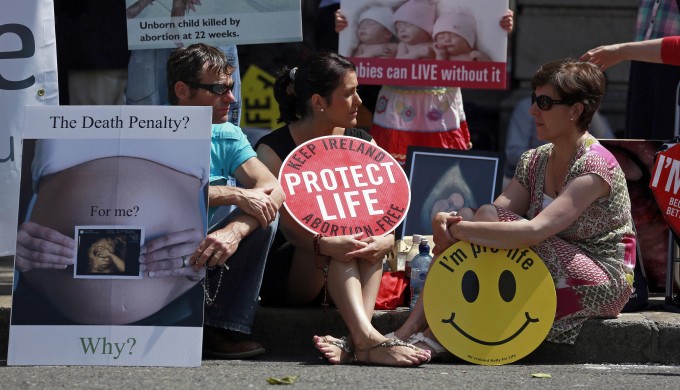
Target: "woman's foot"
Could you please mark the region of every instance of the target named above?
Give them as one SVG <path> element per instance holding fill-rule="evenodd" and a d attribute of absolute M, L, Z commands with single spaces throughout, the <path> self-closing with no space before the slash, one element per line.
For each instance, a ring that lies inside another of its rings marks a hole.
<path fill-rule="evenodd" d="M 364 349 L 355 348 L 355 362 L 376 365 L 399 366 L 416 366 L 430 361 L 430 351 L 423 350 L 405 342 L 393 339 L 387 339 Z"/>
<path fill-rule="evenodd" d="M 348 340 L 344 337 L 339 339 L 329 335 L 325 336 L 314 336 L 313 341 L 316 347 L 322 354 L 327 361 L 332 364 L 346 364 L 351 363 L 354 359 L 354 354 L 352 346 Z"/>
<path fill-rule="evenodd" d="M 408 342 L 421 349 L 429 351 L 433 361 L 437 360 L 449 352 L 438 341 L 430 331 L 425 332 L 420 332 L 413 335 L 408 339 Z"/>

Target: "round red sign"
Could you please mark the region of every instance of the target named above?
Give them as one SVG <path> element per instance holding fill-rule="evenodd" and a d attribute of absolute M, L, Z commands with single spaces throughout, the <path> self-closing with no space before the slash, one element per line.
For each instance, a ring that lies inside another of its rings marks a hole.
<path fill-rule="evenodd" d="M 650 182 L 650 186 L 657 204 L 662 213 L 664 218 L 672 230 L 676 235 L 680 234 L 680 194 L 678 194 L 680 187 L 680 149 L 679 144 L 667 144 L 665 149 L 657 154 L 655 163 Z"/>
<path fill-rule="evenodd" d="M 403 170 L 395 159 L 381 148 L 367 141 L 358 138 L 343 136 L 327 136 L 314 139 L 300 145 L 287 156 L 279 173 L 279 180 L 286 196 L 285 207 L 294 218 L 306 229 L 316 234 L 320 233 L 329 236 L 338 236 L 363 232 L 368 236 L 379 236 L 393 231 L 405 218 L 410 202 L 410 190 L 408 180 Z"/>

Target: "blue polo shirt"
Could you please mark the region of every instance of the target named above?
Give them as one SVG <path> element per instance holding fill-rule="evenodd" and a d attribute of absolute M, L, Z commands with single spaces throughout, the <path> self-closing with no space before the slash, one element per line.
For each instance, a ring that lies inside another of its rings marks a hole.
<path fill-rule="evenodd" d="M 221 124 L 212 124 L 210 167 L 210 185 L 236 185 L 233 176 L 237 168 L 251 158 L 256 157 L 256 154 L 242 130 L 238 127 L 228 122 Z M 207 220 L 211 221 L 216 208 L 210 207 Z"/>

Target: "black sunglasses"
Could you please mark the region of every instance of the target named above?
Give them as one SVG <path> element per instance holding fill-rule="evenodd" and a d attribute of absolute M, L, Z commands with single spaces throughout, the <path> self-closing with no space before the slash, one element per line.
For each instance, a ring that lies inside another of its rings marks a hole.
<path fill-rule="evenodd" d="M 222 95 L 226 94 L 233 89 L 234 84 L 206 84 L 187 82 L 187 84 L 194 88 L 200 88 L 208 91 L 215 94 Z"/>
<path fill-rule="evenodd" d="M 545 95 L 536 96 L 536 94 L 532 92 L 531 97 L 531 103 L 536 102 L 539 109 L 543 111 L 551 110 L 552 105 L 565 104 L 572 104 L 572 102 L 567 100 L 555 100 Z"/>

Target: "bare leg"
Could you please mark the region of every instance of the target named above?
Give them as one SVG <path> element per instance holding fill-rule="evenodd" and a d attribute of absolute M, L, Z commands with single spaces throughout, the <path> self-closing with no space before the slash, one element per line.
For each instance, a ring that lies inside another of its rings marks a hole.
<path fill-rule="evenodd" d="M 497 210 L 493 205 L 488 204 L 480 207 L 474 215 L 474 221 L 497 222 L 499 219 L 498 215 Z"/>
<path fill-rule="evenodd" d="M 314 253 L 296 249 L 294 253 L 291 267 L 286 285 L 286 294 L 285 303 L 289 305 L 304 305 L 314 301 L 322 290 L 324 281 L 323 271 L 316 268 L 313 260 L 315 255 Z"/>
<path fill-rule="evenodd" d="M 425 331 L 428 327 L 424 312 L 423 299 L 422 293 L 416 304 L 404 323 L 395 332 L 395 336 L 402 340 L 407 340 L 412 334 Z"/>
<path fill-rule="evenodd" d="M 413 309 L 403 324 L 394 332 L 395 336 L 403 340 L 407 340 L 411 336 L 419 332 L 429 331 L 428 325 L 425 316 L 423 302 L 422 303 L 423 296 L 421 295 Z M 485 221 L 491 221 L 498 220 L 498 216 L 495 207 L 492 205 L 482 205 L 476 212 L 469 208 L 460 209 L 457 213 L 465 220 L 470 221 L 476 220 Z"/>
<path fill-rule="evenodd" d="M 359 273 L 359 279 L 361 284 L 362 290 L 363 305 L 366 318 L 371 319 L 373 315 L 375 306 L 375 301 L 378 293 L 380 282 L 380 272 L 375 272 L 375 266 L 365 261 L 357 261 L 357 265 Z M 349 363 L 354 358 L 353 354 L 342 349 L 339 345 L 341 341 L 333 336 L 327 335 L 317 339 L 322 344 L 320 348 L 329 362 L 336 364 L 342 364 Z M 315 338 L 315 343 L 318 341 Z"/>
<path fill-rule="evenodd" d="M 329 291 L 342 317 L 350 331 L 357 358 L 365 361 L 369 359 L 373 363 L 398 366 L 416 365 L 429 360 L 429 353 L 404 346 L 395 346 L 370 350 L 374 345 L 379 344 L 388 340 L 371 325 L 371 318 L 366 314 L 368 302 L 372 300 L 373 306 L 379 284 L 381 267 L 380 263 L 359 266 L 357 259 L 347 262 L 332 260 L 330 264 L 328 284 Z M 314 340 L 317 347 L 333 363 L 344 363 L 332 348 L 336 347 L 326 342 L 321 337 L 315 336 Z M 362 280 L 369 280 L 366 291 L 371 294 L 371 297 L 363 297 L 363 291 Z M 372 308 L 368 311 L 372 313 Z"/>
<path fill-rule="evenodd" d="M 367 318 L 372 319 L 374 312 L 376 299 L 377 297 L 380 285 L 382 273 L 382 263 L 372 264 L 366 261 L 358 261 L 358 265 L 360 277 L 364 307 Z"/>

